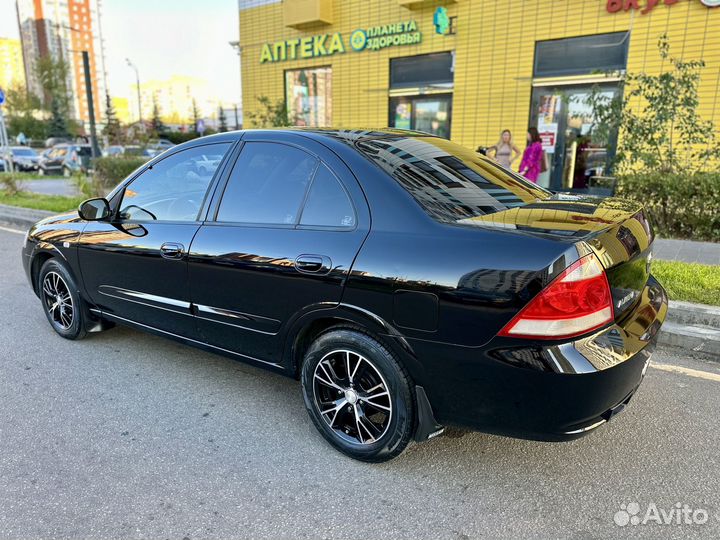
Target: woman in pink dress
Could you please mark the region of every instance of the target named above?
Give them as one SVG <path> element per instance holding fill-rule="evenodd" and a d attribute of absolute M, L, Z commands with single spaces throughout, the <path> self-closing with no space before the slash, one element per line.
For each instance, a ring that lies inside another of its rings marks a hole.
<path fill-rule="evenodd" d="M 537 128 L 531 127 L 528 128 L 527 137 L 528 144 L 524 151 L 519 170 L 520 174 L 533 183 L 537 183 L 538 177 L 541 171 L 544 157 L 541 141 Z"/>

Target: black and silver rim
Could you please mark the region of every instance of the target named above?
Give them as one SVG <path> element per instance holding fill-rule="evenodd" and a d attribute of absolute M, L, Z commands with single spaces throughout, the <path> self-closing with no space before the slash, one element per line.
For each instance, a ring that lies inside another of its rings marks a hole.
<path fill-rule="evenodd" d="M 389 392 L 389 387 L 377 368 L 364 356 L 349 350 L 334 350 L 323 357 L 315 368 L 313 379 L 313 386 L 315 405 L 326 424 L 341 438 L 348 442 L 365 445 L 372 444 L 384 436 L 389 427 L 392 416 L 392 403 Z"/>
<path fill-rule="evenodd" d="M 56 325 L 64 330 L 68 329 L 72 326 L 74 318 L 74 307 L 71 295 L 67 284 L 59 273 L 52 271 L 45 275 L 42 286 L 45 306 L 50 318 Z"/>

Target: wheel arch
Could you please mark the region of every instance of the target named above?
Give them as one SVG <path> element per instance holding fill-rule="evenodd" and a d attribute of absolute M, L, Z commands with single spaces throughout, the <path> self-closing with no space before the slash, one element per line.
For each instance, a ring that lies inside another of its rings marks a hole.
<path fill-rule="evenodd" d="M 297 318 L 291 325 L 286 335 L 283 358 L 283 362 L 293 377 L 298 379 L 305 351 L 318 336 L 331 328 L 340 327 L 348 327 L 367 334 L 384 345 L 394 354 L 407 370 L 417 385 L 425 380 L 423 368 L 411 346 L 402 334 L 392 325 L 379 316 L 360 307 L 347 304 L 340 304 L 330 309 L 318 309 L 305 314 Z"/>

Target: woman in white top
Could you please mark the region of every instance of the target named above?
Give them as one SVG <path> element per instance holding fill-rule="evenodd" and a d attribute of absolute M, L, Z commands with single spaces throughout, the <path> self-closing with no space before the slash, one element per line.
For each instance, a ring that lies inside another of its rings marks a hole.
<path fill-rule="evenodd" d="M 493 158 L 501 165 L 507 168 L 511 168 L 512 163 L 522 154 L 518 148 L 512 141 L 512 136 L 510 130 L 507 129 L 502 131 L 500 139 L 495 145 L 488 148 L 488 155 L 492 150 L 494 153 Z"/>

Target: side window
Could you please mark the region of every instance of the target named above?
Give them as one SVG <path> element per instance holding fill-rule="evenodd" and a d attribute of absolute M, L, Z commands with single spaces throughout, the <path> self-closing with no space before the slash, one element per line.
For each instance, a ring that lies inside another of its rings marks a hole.
<path fill-rule="evenodd" d="M 125 188 L 119 212 L 120 219 L 125 220 L 152 221 L 197 221 L 198 214 L 213 176 L 223 157 L 230 147 L 231 143 L 219 143 L 190 148 L 172 155 L 160 161 L 145 171 Z"/>
<path fill-rule="evenodd" d="M 317 165 L 317 159 L 298 148 L 278 143 L 256 142 L 247 142 L 243 148 L 232 170 L 217 213 L 217 221 L 262 224 L 281 224 L 292 225 L 297 223 L 302 202 L 306 191 Z"/>
<path fill-rule="evenodd" d="M 351 228 L 355 226 L 355 212 L 346 192 L 336 177 L 325 165 L 321 164 L 318 169 L 310 189 L 300 220 L 300 225 L 309 226 L 319 226 Z"/>

